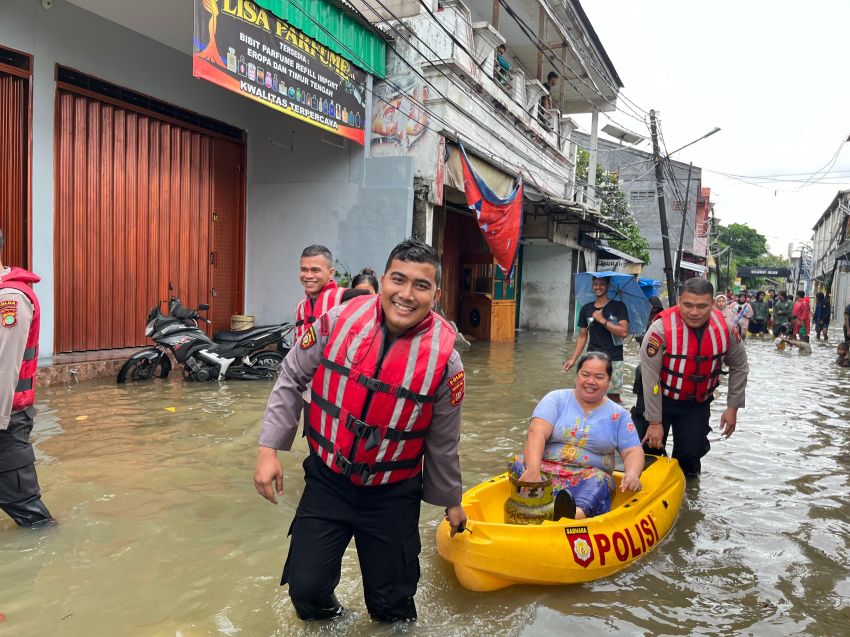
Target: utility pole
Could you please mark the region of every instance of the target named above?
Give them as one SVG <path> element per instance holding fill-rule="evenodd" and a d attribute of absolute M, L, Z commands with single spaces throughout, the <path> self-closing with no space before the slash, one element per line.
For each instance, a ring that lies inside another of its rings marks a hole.
<path fill-rule="evenodd" d="M 675 273 L 677 284 L 678 284 L 681 278 L 681 266 L 683 245 L 684 231 L 687 219 L 689 199 L 689 191 L 693 165 L 691 161 L 689 166 L 683 213 L 682 216 L 679 240 L 678 245 L 677 257 Z M 696 219 L 695 221 L 695 233 L 696 231 Z"/>
<path fill-rule="evenodd" d="M 668 293 L 668 307 L 671 307 L 677 303 L 676 285 L 673 276 L 673 270 L 668 231 L 661 160 L 658 138 L 656 115 L 655 110 L 650 110 L 649 115 L 655 165 L 656 191 L 659 209 L 660 227 L 662 238 L 662 245 L 664 256 L 664 270 Z"/>
<path fill-rule="evenodd" d="M 730 247 L 727 257 L 727 290 L 732 290 L 731 269 L 732 251 Z"/>

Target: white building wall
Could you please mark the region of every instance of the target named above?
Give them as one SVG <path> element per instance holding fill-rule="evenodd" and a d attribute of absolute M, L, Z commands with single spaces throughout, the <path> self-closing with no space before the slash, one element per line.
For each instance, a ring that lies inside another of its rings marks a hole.
<path fill-rule="evenodd" d="M 573 249 L 550 243 L 545 245 L 537 244 L 523 246 L 522 290 L 520 304 L 520 327 L 524 329 L 567 332 L 569 325 L 569 315 L 572 260 Z"/>
<path fill-rule="evenodd" d="M 245 311 L 261 322 L 291 320 L 293 309 L 303 293 L 297 279 L 298 257 L 303 246 L 321 242 L 354 271 L 368 264 L 380 271 L 391 246 L 410 234 L 412 223 L 412 159 L 403 157 L 389 160 L 367 160 L 363 148 L 203 81 L 193 79 L 191 56 L 60 0 L 47 12 L 37 0 L 3 0 L 0 6 L 0 45 L 33 54 L 33 152 L 32 156 L 33 270 L 43 278 L 37 289 L 42 305 L 41 353 L 48 356 L 53 350 L 54 316 L 53 212 L 54 74 L 57 63 L 228 123 L 248 131 Z M 187 51 L 193 34 L 186 32 Z"/>

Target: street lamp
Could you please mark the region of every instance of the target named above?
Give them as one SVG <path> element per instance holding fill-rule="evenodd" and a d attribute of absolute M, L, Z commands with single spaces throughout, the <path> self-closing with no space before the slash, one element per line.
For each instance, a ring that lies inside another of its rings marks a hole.
<path fill-rule="evenodd" d="M 721 127 L 715 127 L 713 130 L 675 150 L 667 154 L 668 159 L 674 154 L 706 138 L 711 136 L 720 131 L 721 131 Z"/>

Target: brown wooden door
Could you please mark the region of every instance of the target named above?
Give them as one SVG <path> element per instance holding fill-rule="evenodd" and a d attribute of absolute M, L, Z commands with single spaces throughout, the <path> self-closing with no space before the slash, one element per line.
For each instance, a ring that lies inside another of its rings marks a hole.
<path fill-rule="evenodd" d="M 57 94 L 55 230 L 56 312 L 55 349 L 58 353 L 145 345 L 144 321 L 150 307 L 167 298 L 169 281 L 186 307 L 212 302 L 210 255 L 212 251 L 213 153 L 215 138 L 118 105 L 60 89 Z M 237 170 L 232 170 L 235 179 L 242 179 Z"/>
<path fill-rule="evenodd" d="M 29 78 L 23 75 L 11 74 L 11 68 L 9 73 L 0 70 L 0 226 L 5 238 L 5 246 L 2 252 L 2 263 L 7 266 L 29 267 L 28 241 L 29 193 Z"/>
<path fill-rule="evenodd" d="M 211 214 L 212 250 L 210 257 L 212 285 L 209 316 L 214 330 L 229 329 L 232 315 L 241 313 L 243 305 L 244 224 L 243 205 L 243 145 L 216 138 L 213 143 L 213 201 Z"/>

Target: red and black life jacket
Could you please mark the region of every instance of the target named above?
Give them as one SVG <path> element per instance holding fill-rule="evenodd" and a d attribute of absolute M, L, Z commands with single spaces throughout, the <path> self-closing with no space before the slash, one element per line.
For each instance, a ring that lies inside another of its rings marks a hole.
<path fill-rule="evenodd" d="M 383 327 L 383 316 L 379 296 L 371 295 L 352 299 L 342 309 L 323 353 L 322 361 L 313 379 L 307 436 L 311 448 L 329 468 L 350 478 L 354 484 L 368 486 L 394 483 L 417 476 L 421 470 L 425 436 L 432 420 L 433 404 L 455 343 L 455 331 L 446 320 L 432 311 L 422 322 L 390 343 Z"/>
<path fill-rule="evenodd" d="M 13 267 L 7 275 L 0 277 L 0 288 L 8 288 L 18 290 L 27 297 L 33 306 L 33 314 L 27 337 L 18 380 L 13 398 L 12 412 L 18 412 L 34 404 L 40 322 L 40 305 L 37 297 L 32 289 L 32 285 L 40 281 L 40 277 L 21 268 Z M 0 319 L 5 326 L 7 318 L 5 312 Z M 15 321 L 17 316 L 10 314 L 8 320 Z"/>
<path fill-rule="evenodd" d="M 314 301 L 310 298 L 309 294 L 297 305 L 295 313 L 295 339 L 300 338 L 318 318 L 342 302 L 342 297 L 347 288 L 340 288 L 335 281 L 331 280 L 321 290 Z"/>
<path fill-rule="evenodd" d="M 665 350 L 663 354 L 659 382 L 663 395 L 676 400 L 692 400 L 703 402 L 708 399 L 719 384 L 723 359 L 729 348 L 729 328 L 723 315 L 717 310 L 712 311 L 701 337 L 698 337 L 696 331 L 686 325 L 680 316 L 679 307 L 675 306 L 661 313 L 665 335 Z"/>

